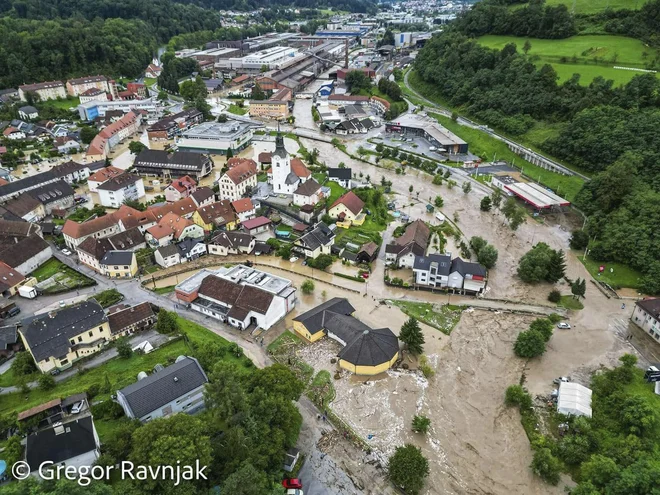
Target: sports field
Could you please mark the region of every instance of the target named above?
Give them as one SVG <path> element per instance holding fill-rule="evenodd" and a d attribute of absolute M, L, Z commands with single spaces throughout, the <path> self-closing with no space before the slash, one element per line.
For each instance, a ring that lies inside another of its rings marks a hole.
<path fill-rule="evenodd" d="M 600 76 L 614 81 L 616 85 L 625 84 L 636 75 L 644 72 L 632 70 L 615 69 L 614 66 L 641 69 L 645 68 L 645 61 L 654 60 L 657 51 L 646 46 L 639 40 L 620 36 L 598 35 L 584 35 L 559 40 L 537 39 L 529 39 L 531 47 L 527 55 L 539 57 L 535 63 L 540 66 L 549 63 L 554 67 L 561 81 L 569 80 L 575 72 L 581 75 L 580 83 L 587 86 L 595 77 Z M 482 45 L 501 50 L 507 43 L 515 43 L 520 53 L 527 38 L 509 36 L 487 35 L 477 39 Z"/>
<path fill-rule="evenodd" d="M 556 5 L 563 4 L 567 6 L 569 10 L 579 14 L 589 14 L 601 12 L 607 9 L 617 10 L 626 9 L 635 10 L 640 8 L 647 0 L 546 0 L 546 5 Z"/>

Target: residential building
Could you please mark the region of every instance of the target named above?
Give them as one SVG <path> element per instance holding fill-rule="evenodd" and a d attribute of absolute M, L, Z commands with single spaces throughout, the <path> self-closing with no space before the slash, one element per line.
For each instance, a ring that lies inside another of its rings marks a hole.
<path fill-rule="evenodd" d="M 301 184 L 311 177 L 311 173 L 303 163 L 298 159 L 291 159 L 291 158 L 284 146 L 284 139 L 282 135 L 278 133 L 276 137 L 276 146 L 275 150 L 271 155 L 272 166 L 268 171 L 268 182 L 272 184 L 274 193 L 279 194 L 293 194 Z"/>
<path fill-rule="evenodd" d="M 148 139 L 156 141 L 173 139 L 178 134 L 189 129 L 195 125 L 202 123 L 204 120 L 202 112 L 195 109 L 189 109 L 166 117 L 153 124 L 147 128 Z"/>
<path fill-rule="evenodd" d="M 82 223 L 75 222 L 71 220 L 67 220 L 62 230 L 63 237 L 68 247 L 74 249 L 83 242 L 86 238 L 91 237 L 99 238 L 108 237 L 123 231 L 120 222 L 115 218 L 114 214 L 108 214 Z"/>
<path fill-rule="evenodd" d="M 57 178 L 65 180 L 69 185 L 79 181 L 87 180 L 92 173 L 88 164 L 81 164 L 70 160 L 69 161 L 53 167 L 52 172 Z"/>
<path fill-rule="evenodd" d="M 307 340 L 314 342 L 325 336 L 335 340 L 343 346 L 338 355 L 340 367 L 359 375 L 375 375 L 385 371 L 395 364 L 399 357 L 399 343 L 396 335 L 388 328 L 373 329 L 360 321 L 353 316 L 355 309 L 345 298 L 334 298 L 292 319 L 294 331 Z"/>
<path fill-rule="evenodd" d="M 10 126 L 3 130 L 3 136 L 8 139 L 14 141 L 22 140 L 26 139 L 26 133 L 21 130 L 12 126 Z"/>
<path fill-rule="evenodd" d="M 143 233 L 139 227 L 133 227 L 113 235 L 107 238 L 110 242 L 115 250 L 130 251 L 138 251 L 138 250 L 146 247 L 146 242 Z"/>
<path fill-rule="evenodd" d="M 176 138 L 176 145 L 180 151 L 190 151 L 200 153 L 226 155 L 228 150 L 231 150 L 232 154 L 236 155 L 251 144 L 253 134 L 254 124 L 232 119 L 225 123 L 205 122 L 195 126 L 188 130 L 182 132 L 181 136 Z"/>
<path fill-rule="evenodd" d="M 44 205 L 38 200 L 33 197 L 29 194 L 23 194 L 7 202 L 4 206 L 5 209 L 20 218 L 28 222 L 40 222 L 46 215 L 46 211 Z"/>
<path fill-rule="evenodd" d="M 643 330 L 653 337 L 656 341 L 660 341 L 660 298 L 646 298 L 635 303 L 635 308 L 631 316 L 631 321 L 632 321 Z"/>
<path fill-rule="evenodd" d="M 120 116 L 131 112 L 139 112 L 146 115 L 146 121 L 155 123 L 162 115 L 162 108 L 157 102 L 150 98 L 140 100 L 136 99 L 129 100 L 115 99 L 109 101 L 93 100 L 82 103 L 77 107 L 81 120 L 91 122 L 95 121 L 100 118 L 105 118 L 111 115 L 116 115 Z"/>
<path fill-rule="evenodd" d="M 88 176 L 88 188 L 90 192 L 97 192 L 98 187 L 102 184 L 108 180 L 121 175 L 125 173 L 124 170 L 110 165 L 106 167 L 100 169 L 92 174 Z"/>
<path fill-rule="evenodd" d="M 242 330 L 252 326 L 267 330 L 285 317 L 288 312 L 292 310 L 295 305 L 295 296 L 296 290 L 288 280 L 240 265 L 225 271 L 220 270 L 203 278 L 195 292 L 196 296 L 191 302 L 191 308 L 196 311 L 227 323 Z M 187 286 L 185 281 L 177 286 L 177 297 L 181 294 L 182 287 Z"/>
<path fill-rule="evenodd" d="M 111 214 L 114 219 L 120 227 L 121 232 L 130 230 L 137 228 L 142 235 L 148 228 L 157 224 L 159 218 L 156 214 L 155 209 L 148 209 L 145 211 L 140 211 L 126 205 L 121 205 L 118 210 Z"/>
<path fill-rule="evenodd" d="M 239 220 L 239 222 L 243 222 L 252 218 L 255 218 L 256 214 L 256 208 L 251 199 L 247 198 L 243 198 L 231 202 L 231 205 Z"/>
<path fill-rule="evenodd" d="M 98 195 L 100 205 L 112 208 L 119 208 L 125 201 L 141 201 L 146 195 L 142 178 L 138 176 L 128 173 L 123 173 L 104 182 L 96 188 Z"/>
<path fill-rule="evenodd" d="M 333 218 L 343 221 L 355 222 L 363 213 L 364 203 L 353 191 L 348 191 L 334 202 L 328 210 L 328 214 Z"/>
<path fill-rule="evenodd" d="M 169 202 L 174 202 L 191 196 L 197 189 L 197 183 L 194 179 L 187 175 L 186 175 L 178 179 L 174 179 L 165 189 L 165 199 Z"/>
<path fill-rule="evenodd" d="M 155 250 L 154 255 L 155 260 L 158 265 L 164 268 L 176 265 L 181 263 L 181 255 L 176 245 L 177 244 L 167 244 L 169 245 L 159 247 Z"/>
<path fill-rule="evenodd" d="M 263 216 L 261 216 L 242 222 L 242 230 L 251 235 L 256 235 L 260 233 L 268 231 L 270 228 L 272 223 L 271 220 Z"/>
<path fill-rule="evenodd" d="M 0 327 L 0 357 L 4 359 L 11 357 L 16 352 L 20 351 L 23 346 L 17 330 L 19 324 L 9 325 Z"/>
<path fill-rule="evenodd" d="M 117 392 L 117 400 L 128 418 L 137 419 L 145 423 L 153 419 L 162 418 L 183 412 L 191 414 L 204 408 L 204 391 L 208 378 L 196 358 L 180 356 L 174 364 L 158 370 Z"/>
<path fill-rule="evenodd" d="M 162 68 L 154 63 L 150 63 L 145 72 L 145 76 L 146 78 L 155 79 L 159 77 L 162 72 Z"/>
<path fill-rule="evenodd" d="M 30 434 L 26 440 L 25 459 L 33 476 L 41 476 L 42 472 L 41 467 L 44 463 L 52 463 L 53 467 L 71 469 L 82 472 L 82 468 L 89 469 L 95 465 L 101 453 L 100 448 L 100 441 L 91 414 L 64 423 L 58 422 L 49 427 Z"/>
<path fill-rule="evenodd" d="M 256 240 L 254 237 L 248 234 L 239 232 L 221 232 L 209 242 L 207 247 L 209 254 L 224 256 L 232 254 L 250 254 L 253 250 L 255 246 Z"/>
<path fill-rule="evenodd" d="M 148 95 L 148 91 L 145 84 L 141 83 L 131 82 L 127 84 L 127 91 L 132 94 L 135 98 L 142 99 L 146 98 Z"/>
<path fill-rule="evenodd" d="M 193 177 L 197 181 L 210 174 L 214 166 L 214 164 L 209 155 L 200 153 L 179 151 L 171 154 L 163 150 L 143 150 L 136 158 L 134 164 L 137 173 L 142 175 L 159 176 L 171 178 L 189 176 Z"/>
<path fill-rule="evenodd" d="M 82 104 L 92 101 L 108 101 L 108 94 L 102 90 L 95 88 L 91 88 L 81 93 L 79 97 L 81 105 Z"/>
<path fill-rule="evenodd" d="M 316 205 L 323 197 L 322 188 L 315 179 L 311 178 L 303 183 L 294 191 L 293 198 L 293 203 L 297 206 Z"/>
<path fill-rule="evenodd" d="M 330 181 L 338 183 L 341 186 L 346 189 L 351 189 L 352 187 L 351 178 L 352 180 L 352 169 L 348 168 L 328 168 L 328 178 Z"/>
<path fill-rule="evenodd" d="M 111 334 L 113 338 L 130 335 L 148 328 L 156 322 L 156 317 L 151 306 L 147 301 L 133 306 L 109 312 L 108 318 Z"/>
<path fill-rule="evenodd" d="M 111 92 L 108 83 L 108 79 L 102 75 L 97 75 L 95 76 L 90 76 L 72 79 L 68 80 L 66 83 L 66 88 L 69 95 L 74 97 L 79 96 L 88 90 L 93 89 L 99 90 L 105 93 Z"/>
<path fill-rule="evenodd" d="M 3 185 L 0 185 L 0 203 L 3 203 L 28 191 L 39 187 L 46 184 L 55 182 L 60 178 L 52 171 L 41 172 L 41 173 L 26 177 L 19 180 L 15 180 Z"/>
<path fill-rule="evenodd" d="M 54 145 L 56 146 L 58 152 L 64 155 L 74 154 L 79 152 L 81 148 L 81 144 L 74 139 L 67 137 L 56 137 L 54 141 Z"/>
<path fill-rule="evenodd" d="M 169 212 L 160 219 L 158 224 L 146 230 L 145 237 L 148 243 L 153 246 L 164 246 L 175 241 L 180 241 L 187 238 L 201 238 L 205 235 L 202 228 L 189 219 L 176 215 L 175 213 Z"/>
<path fill-rule="evenodd" d="M 26 120 L 30 120 L 37 119 L 39 115 L 38 111 L 35 107 L 31 106 L 24 106 L 19 108 L 18 113 L 20 118 Z"/>
<path fill-rule="evenodd" d="M 176 244 L 176 246 L 180 254 L 180 258 L 181 262 L 187 262 L 192 261 L 206 254 L 207 254 L 207 245 L 200 239 L 186 238 Z"/>
<path fill-rule="evenodd" d="M 257 186 L 257 169 L 255 163 L 251 160 L 246 160 L 229 169 L 218 181 L 219 190 L 218 194 L 221 200 L 235 201 L 248 194 L 253 188 Z"/>
<path fill-rule="evenodd" d="M 11 267 L 17 272 L 27 276 L 51 258 L 53 255 L 51 246 L 40 236 L 36 234 L 28 236 L 7 244 L 0 244 L 0 261 L 5 263 Z"/>
<path fill-rule="evenodd" d="M 287 100 L 283 100 L 273 98 L 266 100 L 251 100 L 249 103 L 249 117 L 279 119 L 286 119 L 290 114 L 290 102 Z M 291 89 L 286 88 L 277 92 L 285 91 L 291 93 Z"/>
<path fill-rule="evenodd" d="M 451 256 L 447 255 L 431 254 L 427 256 L 421 255 L 414 256 L 414 260 L 413 269 L 416 285 L 431 287 L 444 288 L 448 287 L 449 277 L 451 270 Z"/>
<path fill-rule="evenodd" d="M 106 253 L 100 262 L 101 273 L 110 278 L 132 278 L 137 274 L 138 268 L 135 253 L 131 251 L 120 251 L 114 250 Z"/>
<path fill-rule="evenodd" d="M 207 187 L 200 187 L 194 192 L 190 196 L 197 207 L 202 207 L 213 203 L 216 201 L 215 194 L 211 188 Z"/>
<path fill-rule="evenodd" d="M 25 277 L 20 273 L 5 263 L 0 261 L 0 296 L 8 298 L 13 296 L 18 292 L 18 288 L 25 281 Z M 3 350 L 2 341 L 2 335 L 0 332 L 0 354 Z"/>
<path fill-rule="evenodd" d="M 94 137 L 87 150 L 86 155 L 89 160 L 104 160 L 109 152 L 125 139 L 134 135 L 138 130 L 142 120 L 142 115 L 135 111 L 130 111 L 117 121 L 109 125 Z"/>
<path fill-rule="evenodd" d="M 425 256 L 430 236 L 430 228 L 421 220 L 416 220 L 408 225 L 403 234 L 399 237 L 394 239 L 390 244 L 386 245 L 386 263 L 395 265 L 399 267 L 413 268 L 416 256 Z"/>
<path fill-rule="evenodd" d="M 41 372 L 47 373 L 54 369 L 66 369 L 71 367 L 73 363 L 84 357 L 98 352 L 112 339 L 108 319 L 99 303 L 94 298 L 83 302 L 36 316 L 21 327 L 19 331 L 27 349 L 31 354 Z"/>
<path fill-rule="evenodd" d="M 58 181 L 46 184 L 31 190 L 26 193 L 42 204 L 45 210 L 46 215 L 50 215 L 55 209 L 66 210 L 74 206 L 74 190 L 65 180 L 59 179 Z"/>
<path fill-rule="evenodd" d="M 146 242 L 139 228 L 135 227 L 126 231 L 120 232 L 111 236 L 102 238 L 88 237 L 76 247 L 76 251 L 81 262 L 98 272 L 103 273 L 101 266 L 101 261 L 109 251 L 136 251 L 146 246 Z"/>
<path fill-rule="evenodd" d="M 487 279 L 487 271 L 485 267 L 477 263 L 473 263 L 464 261 L 460 258 L 453 258 L 451 265 L 451 270 L 448 281 L 448 288 L 457 290 L 461 293 L 468 293 L 477 294 L 485 291 Z"/>
<path fill-rule="evenodd" d="M 322 254 L 330 255 L 332 247 L 334 244 L 335 233 L 323 222 L 319 222 L 311 231 L 305 234 L 298 239 L 294 241 L 292 251 L 309 258 L 316 258 Z"/>
<path fill-rule="evenodd" d="M 147 213 L 152 212 L 155 216 L 156 220 L 160 221 L 163 217 L 169 213 L 173 213 L 179 217 L 190 219 L 198 208 L 197 205 L 191 196 L 177 201 L 173 203 L 168 203 L 158 206 L 152 206 L 147 209 Z"/>
<path fill-rule="evenodd" d="M 49 81 L 51 82 L 46 82 L 23 85 L 18 87 L 18 95 L 21 101 L 27 101 L 27 94 L 31 93 L 37 96 L 40 101 L 54 100 L 59 98 L 64 99 L 67 97 L 65 86 L 61 81 Z"/>
<path fill-rule="evenodd" d="M 193 222 L 202 228 L 205 232 L 209 232 L 220 229 L 229 230 L 233 230 L 237 228 L 238 219 L 229 200 L 223 200 L 200 208 L 193 214 Z"/>

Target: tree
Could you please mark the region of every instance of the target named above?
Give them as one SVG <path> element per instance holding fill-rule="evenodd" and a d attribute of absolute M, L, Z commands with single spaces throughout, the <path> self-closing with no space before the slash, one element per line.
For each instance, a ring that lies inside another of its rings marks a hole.
<path fill-rule="evenodd" d="M 532 46 L 530 41 L 528 40 L 526 40 L 523 46 L 523 51 L 526 56 L 530 50 Z"/>
<path fill-rule="evenodd" d="M 390 480 L 397 486 L 402 487 L 407 494 L 416 495 L 420 493 L 425 483 L 425 478 L 430 474 L 428 461 L 422 454 L 421 449 L 411 444 L 397 447 L 394 454 L 390 459 L 388 465 L 388 475 Z"/>
<path fill-rule="evenodd" d="M 199 97 L 194 100 L 194 108 L 203 114 L 205 120 L 209 120 L 212 116 L 211 111 L 211 107 L 204 97 Z"/>
<path fill-rule="evenodd" d="M 446 170 L 444 174 L 443 173 L 443 178 L 446 180 L 450 178 L 451 177 L 451 173 L 450 170 Z"/>
<path fill-rule="evenodd" d="M 524 389 L 521 385 L 512 385 L 507 388 L 505 395 L 505 401 L 506 405 L 511 406 L 517 405 L 522 409 L 527 409 L 532 407 L 532 401 L 531 397 Z"/>
<path fill-rule="evenodd" d="M 412 431 L 419 433 L 426 433 L 430 430 L 431 421 L 427 416 L 414 415 L 412 422 Z"/>
<path fill-rule="evenodd" d="M 425 341 L 424 336 L 418 322 L 415 318 L 410 317 L 402 326 L 400 332 L 399 339 L 406 344 L 409 351 L 415 355 L 422 354 Z"/>
<path fill-rule="evenodd" d="M 139 141 L 131 141 L 129 144 L 129 150 L 131 154 L 137 155 L 148 147 L 141 142 Z"/>
<path fill-rule="evenodd" d="M 550 339 L 553 333 L 553 323 L 549 319 L 545 318 L 538 318 L 530 324 L 529 330 L 538 332 L 543 336 L 546 343 Z"/>
<path fill-rule="evenodd" d="M 620 475 L 620 470 L 616 463 L 612 458 L 598 454 L 594 454 L 587 461 L 583 462 L 580 468 L 581 475 L 581 479 L 591 483 L 595 487 L 602 489 L 606 487 L 615 479 Z"/>
<path fill-rule="evenodd" d="M 573 232 L 571 237 L 569 241 L 570 248 L 577 250 L 581 250 L 585 249 L 588 245 L 589 241 L 589 235 L 583 230 L 577 230 Z"/>
<path fill-rule="evenodd" d="M 474 236 L 470 238 L 469 244 L 471 249 L 476 253 L 477 253 L 489 243 L 486 240 L 481 237 L 477 236 Z"/>
<path fill-rule="evenodd" d="M 185 99 L 189 101 L 194 101 L 200 98 L 205 99 L 208 95 L 208 91 L 204 82 L 199 75 L 193 80 L 184 81 L 179 87 L 179 94 Z"/>
<path fill-rule="evenodd" d="M 545 339 L 539 332 L 527 330 L 519 334 L 514 345 L 514 351 L 518 357 L 531 358 L 542 355 L 545 351 Z"/>
<path fill-rule="evenodd" d="M 83 126 L 80 130 L 80 138 L 83 144 L 90 144 L 91 142 L 98 133 L 98 129 L 88 126 Z"/>
<path fill-rule="evenodd" d="M 409 187 L 409 192 L 412 193 L 414 189 L 412 183 Z"/>
<path fill-rule="evenodd" d="M 159 333 L 164 334 L 168 334 L 175 333 L 179 331 L 179 325 L 177 319 L 176 313 L 167 311 L 161 307 L 158 314 L 158 320 L 156 325 L 156 329 Z"/>
<path fill-rule="evenodd" d="M 169 96 L 166 91 L 160 90 L 158 94 L 157 99 L 162 102 L 164 102 L 168 100 L 169 98 Z"/>
<path fill-rule="evenodd" d="M 125 337 L 118 338 L 115 345 L 117 350 L 118 356 L 123 359 L 127 359 L 131 357 L 133 353 L 133 351 L 127 337 L 123 336 Z"/>
<path fill-rule="evenodd" d="M 15 376 L 26 376 L 31 374 L 37 371 L 36 365 L 32 356 L 29 351 L 23 351 L 16 354 L 13 361 L 11 365 L 11 370 Z"/>
<path fill-rule="evenodd" d="M 536 283 L 547 279 L 550 261 L 553 251 L 546 243 L 538 243 L 522 257 L 519 263 L 517 274 L 524 282 L 531 283 Z"/>
<path fill-rule="evenodd" d="M 548 266 L 548 272 L 546 278 L 547 282 L 555 283 L 562 279 L 565 275 L 566 264 L 564 252 L 561 249 L 553 251 L 550 255 L 550 258 Z"/>
<path fill-rule="evenodd" d="M 222 113 L 218 115 L 217 120 L 218 123 L 226 123 L 228 120 L 228 118 L 226 114 L 224 113 Z"/>
<path fill-rule="evenodd" d="M 482 212 L 483 211 L 487 212 L 491 210 L 492 206 L 492 200 L 490 196 L 486 196 L 481 200 L 480 204 L 480 208 Z"/>
<path fill-rule="evenodd" d="M 47 391 L 51 390 L 56 387 L 56 383 L 54 377 L 47 373 L 39 376 L 38 382 L 39 386 L 39 389 L 43 391 Z"/>
<path fill-rule="evenodd" d="M 260 387 L 280 397 L 293 401 L 298 401 L 305 388 L 305 384 L 286 366 L 282 364 L 277 363 L 265 368 L 256 370 L 252 375 L 250 385 L 253 388 Z"/>
<path fill-rule="evenodd" d="M 345 79 L 345 83 L 349 90 L 353 93 L 357 93 L 362 90 L 369 91 L 372 86 L 372 82 L 368 75 L 364 72 L 360 70 L 350 70 L 346 75 Z"/>
<path fill-rule="evenodd" d="M 268 481 L 266 475 L 262 472 L 258 471 L 253 465 L 246 461 L 238 470 L 227 477 L 222 485 L 221 493 L 236 495 L 263 495 L 268 493 Z"/>
<path fill-rule="evenodd" d="M 556 485 L 560 482 L 561 465 L 560 461 L 556 458 L 548 448 L 543 447 L 536 450 L 530 467 L 532 468 L 533 472 L 552 485 Z"/>
<path fill-rule="evenodd" d="M 435 198 L 434 203 L 435 206 L 439 208 L 443 207 L 444 203 L 444 202 L 443 198 L 439 195 L 438 194 Z"/>
<path fill-rule="evenodd" d="M 463 192 L 466 194 L 470 193 L 472 189 L 472 186 L 470 182 L 466 180 L 463 184 L 462 187 Z"/>
<path fill-rule="evenodd" d="M 251 91 L 251 94 L 250 99 L 255 100 L 266 100 L 267 96 L 258 83 L 256 83 L 253 87 Z"/>
<path fill-rule="evenodd" d="M 333 261 L 333 256 L 326 254 L 322 254 L 313 259 L 308 259 L 307 261 L 308 265 L 314 268 L 321 270 L 325 270 L 332 265 Z"/>
<path fill-rule="evenodd" d="M 548 298 L 549 302 L 558 303 L 561 301 L 561 294 L 559 290 L 554 289 L 549 293 Z"/>
<path fill-rule="evenodd" d="M 501 208 L 500 207 L 503 196 L 501 190 L 497 189 L 495 189 L 491 195 L 491 199 L 493 206 L 497 209 Z"/>
<path fill-rule="evenodd" d="M 378 41 L 377 46 L 378 47 L 389 45 L 394 46 L 395 44 L 394 34 L 392 30 L 391 29 L 387 29 L 383 35 L 383 37 Z"/>
<path fill-rule="evenodd" d="M 309 279 L 307 279 L 302 283 L 301 288 L 302 292 L 307 295 L 312 294 L 315 288 L 315 285 L 313 281 Z"/>
<path fill-rule="evenodd" d="M 3 459 L 6 463 L 6 467 L 12 466 L 16 463 L 23 460 L 23 447 L 21 443 L 21 435 L 12 435 L 7 441 L 4 449 L 2 453 Z M 7 474 L 11 476 L 11 468 L 7 469 Z M 32 492 L 23 492 L 26 493 L 34 493 Z M 14 483 L 13 485 L 19 485 Z"/>
<path fill-rule="evenodd" d="M 476 253 L 478 262 L 482 265 L 488 269 L 494 268 L 498 258 L 498 252 L 496 248 L 492 245 L 488 244 Z"/>
<path fill-rule="evenodd" d="M 632 435 L 644 436 L 647 432 L 653 431 L 658 422 L 658 417 L 655 413 L 654 407 L 648 402 L 646 396 L 635 394 L 627 397 L 620 406 L 618 410 L 618 416 L 621 423 Z"/>

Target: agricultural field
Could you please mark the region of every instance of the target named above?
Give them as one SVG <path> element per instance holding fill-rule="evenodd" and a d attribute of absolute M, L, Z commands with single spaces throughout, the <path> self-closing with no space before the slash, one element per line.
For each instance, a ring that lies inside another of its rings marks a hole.
<path fill-rule="evenodd" d="M 581 75 L 580 84 L 587 85 L 597 76 L 613 80 L 616 86 L 624 84 L 643 72 L 613 68 L 617 66 L 644 69 L 647 63 L 656 58 L 657 51 L 645 46 L 642 41 L 620 36 L 598 35 L 584 35 L 560 40 L 530 39 L 531 47 L 528 56 L 537 57 L 535 62 L 537 66 L 548 64 L 552 65 L 559 77 L 560 82 L 570 79 L 575 72 Z M 478 38 L 479 44 L 501 50 L 507 43 L 515 43 L 520 53 L 528 38 L 509 36 L 488 35 Z"/>
<path fill-rule="evenodd" d="M 569 10 L 577 14 L 592 14 L 601 12 L 608 9 L 617 10 L 625 9 L 636 10 L 642 7 L 647 2 L 644 0 L 546 0 L 546 5 L 558 5 L 563 4 L 567 6 Z"/>

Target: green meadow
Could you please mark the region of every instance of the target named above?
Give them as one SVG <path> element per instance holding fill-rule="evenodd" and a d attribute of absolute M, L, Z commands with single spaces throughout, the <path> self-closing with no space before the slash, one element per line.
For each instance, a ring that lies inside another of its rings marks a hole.
<path fill-rule="evenodd" d="M 563 4 L 567 6 L 569 10 L 574 12 L 577 14 L 594 14 L 608 9 L 615 10 L 627 9 L 632 10 L 636 10 L 642 7 L 646 3 L 645 0 L 546 0 L 546 5 L 556 5 Z"/>

